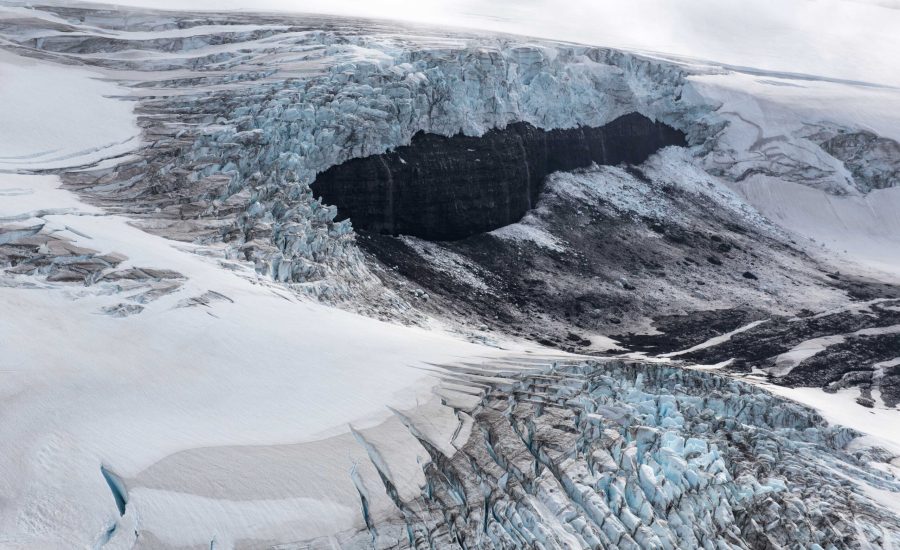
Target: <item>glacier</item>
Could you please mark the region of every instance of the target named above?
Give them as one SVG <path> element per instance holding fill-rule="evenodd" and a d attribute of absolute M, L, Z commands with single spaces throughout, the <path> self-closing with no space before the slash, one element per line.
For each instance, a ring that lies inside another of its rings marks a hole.
<path fill-rule="evenodd" d="M 845 523 L 853 506 L 868 506 L 865 490 L 848 496 L 840 486 L 855 476 L 888 495 L 898 489 L 894 477 L 866 464 L 874 457 L 845 450 L 855 435 L 847 428 L 827 427 L 816 414 L 795 405 L 775 404 L 771 395 L 741 383 L 695 371 L 633 363 L 560 363 L 546 370 L 538 369 L 495 380 L 481 379 L 490 388 L 475 408 L 465 409 L 473 426 L 468 442 L 448 458 L 417 430 L 415 420 L 402 419 L 431 455 L 422 496 L 412 503 L 400 505 L 395 521 L 369 528 L 375 547 L 416 546 L 498 548 L 527 547 L 562 548 L 676 548 L 843 547 L 859 535 L 889 547 L 897 542 L 897 519 L 889 514 L 882 518 L 875 503 L 871 511 L 873 522 Z M 365 534 L 342 544 L 366 546 Z M 803 488 L 807 476 L 821 480 L 815 487 Z M 461 377 L 481 375 L 479 369 L 463 369 Z"/>
<path fill-rule="evenodd" d="M 0 546 L 15 548 L 526 548 L 892 548 L 900 544 L 900 433 L 896 432 L 900 235 L 898 161 L 900 93 L 886 85 L 741 68 L 719 63 L 487 32 L 313 15 L 187 12 L 4 2 L 0 9 L 0 393 L 5 413 L 0 421 Z M 421 133 L 477 139 L 521 122 L 548 131 L 601 126 L 632 112 L 684 132 L 687 146 L 663 148 L 638 165 L 590 166 L 549 175 L 537 201 L 519 222 L 459 241 L 371 235 L 314 195 L 310 187 L 320 173 L 354 159 L 395 152 Z"/>

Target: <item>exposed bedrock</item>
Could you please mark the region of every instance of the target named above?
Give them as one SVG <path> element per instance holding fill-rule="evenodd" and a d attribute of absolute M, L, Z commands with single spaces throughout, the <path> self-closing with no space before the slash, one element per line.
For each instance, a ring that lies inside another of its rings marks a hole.
<path fill-rule="evenodd" d="M 586 167 L 594 163 L 608 165 L 641 163 L 657 150 L 670 145 L 687 146 L 685 133 L 634 112 L 620 117 L 601 127 L 581 127 L 546 131 L 524 122 L 513 123 L 504 129 L 492 129 L 480 137 L 460 135 L 448 137 L 420 132 L 413 137 L 410 144 L 383 154 L 354 159 L 332 167 L 320 174 L 312 186 L 313 192 L 325 202 L 337 206 L 339 219 L 350 218 L 355 228 L 390 235 L 406 234 L 432 240 L 455 240 L 517 222 L 532 208 L 543 187 L 544 178 L 551 173 Z"/>

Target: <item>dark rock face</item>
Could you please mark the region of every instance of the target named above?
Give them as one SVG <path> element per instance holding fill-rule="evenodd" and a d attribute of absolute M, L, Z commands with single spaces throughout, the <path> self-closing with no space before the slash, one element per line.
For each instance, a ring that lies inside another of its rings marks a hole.
<path fill-rule="evenodd" d="M 587 127 L 546 131 L 525 123 L 514 123 L 502 130 L 491 130 L 479 138 L 460 135 L 448 137 L 420 132 L 414 136 L 410 144 L 384 154 L 351 160 L 320 173 L 312 186 L 313 192 L 325 202 L 338 206 L 339 219 L 350 218 L 355 228 L 383 234 L 405 234 L 432 240 L 455 240 L 517 222 L 535 203 L 548 173 L 585 167 L 593 163 L 611 165 L 623 163 L 638 164 L 663 147 L 670 145 L 686 146 L 685 133 L 636 113 L 629 113 L 600 128 Z"/>
<path fill-rule="evenodd" d="M 654 354 L 686 349 L 730 330 L 773 315 L 764 305 L 770 303 L 764 284 L 792 284 L 774 268 L 793 258 L 794 250 L 759 232 L 713 200 L 669 183 L 681 173 L 660 168 L 669 164 L 652 159 L 636 168 L 599 167 L 548 176 L 536 208 L 521 222 L 524 229 L 537 229 L 558 245 L 550 248 L 533 241 L 487 232 L 456 241 L 436 243 L 363 232 L 356 241 L 371 259 L 378 277 L 397 292 L 412 299 L 417 307 L 437 316 L 467 320 L 474 329 L 480 326 L 568 351 L 594 354 L 604 347 L 596 335 L 613 335 L 646 330 L 646 319 L 694 311 L 693 301 L 759 304 L 759 311 L 742 307 L 731 316 L 709 315 L 663 333 L 683 335 L 677 343 L 647 342 L 653 349 L 640 349 L 628 339 L 622 347 Z M 635 216 L 603 198 L 630 192 L 652 217 Z M 814 270 L 816 285 L 833 281 Z M 801 309 L 808 301 L 786 304 L 783 309 Z M 760 278 L 756 281 L 740 276 L 748 268 Z M 722 265 L 714 265 L 704 259 L 714 253 Z M 803 282 L 808 275 L 799 272 L 792 276 Z M 689 293 L 691 303 L 678 297 Z M 422 292 L 428 295 L 428 301 L 417 298 Z M 599 194 L 584 197 L 594 188 Z"/>
<path fill-rule="evenodd" d="M 821 387 L 826 391 L 834 391 L 851 386 L 860 388 L 864 401 L 871 398 L 871 391 L 878 388 L 886 406 L 893 407 L 900 403 L 900 367 L 892 366 L 879 369 L 878 365 L 888 363 L 900 354 L 900 334 L 890 328 L 900 324 L 900 300 L 884 298 L 858 311 L 840 311 L 824 315 L 807 315 L 794 318 L 782 316 L 766 316 L 760 310 L 740 309 L 691 312 L 687 315 L 659 316 L 654 324 L 660 334 L 647 335 L 625 334 L 613 337 L 630 350 L 657 354 L 685 349 L 703 342 L 713 336 L 734 330 L 754 320 L 767 319 L 764 323 L 737 334 L 721 344 L 681 355 L 679 359 L 699 364 L 712 364 L 733 359 L 727 370 L 748 372 L 752 367 L 771 368 L 777 356 L 808 340 L 842 334 L 845 340 L 827 346 L 821 351 L 802 361 L 785 374 L 771 377 L 773 382 L 792 387 Z M 868 334 L 857 332 L 874 329 L 874 333 Z"/>

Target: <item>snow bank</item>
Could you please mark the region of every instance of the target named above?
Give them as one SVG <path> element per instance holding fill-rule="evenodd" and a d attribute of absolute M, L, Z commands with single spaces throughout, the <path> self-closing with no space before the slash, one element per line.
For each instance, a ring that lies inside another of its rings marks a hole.
<path fill-rule="evenodd" d="M 803 239 L 805 247 L 832 262 L 836 257 L 884 276 L 896 278 L 900 271 L 900 186 L 861 193 L 843 163 L 827 154 L 810 134 L 834 125 L 855 131 L 869 131 L 894 140 L 900 139 L 900 91 L 889 88 L 728 72 L 724 74 L 689 77 L 693 89 L 707 100 L 720 104 L 715 114 L 728 121 L 716 149 L 703 160 L 707 169 L 731 179 L 733 189 L 769 219 Z"/>
<path fill-rule="evenodd" d="M 757 176 L 735 185 L 735 189 L 769 219 L 803 238 L 813 241 L 807 248 L 818 255 L 841 258 L 869 270 L 895 278 L 900 277 L 900 187 L 877 190 L 863 196 L 837 196 L 799 184 Z"/>

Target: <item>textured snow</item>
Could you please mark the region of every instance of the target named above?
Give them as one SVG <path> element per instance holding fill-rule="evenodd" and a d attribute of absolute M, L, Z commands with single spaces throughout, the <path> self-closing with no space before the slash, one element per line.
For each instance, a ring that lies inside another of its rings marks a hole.
<path fill-rule="evenodd" d="M 867 130 L 895 140 L 900 139 L 900 93 L 897 89 L 769 76 L 765 78 L 733 72 L 720 75 L 702 75 L 689 78 L 696 91 L 708 100 L 718 103 L 717 113 L 729 121 L 720 139 L 720 148 L 706 159 L 707 169 L 724 172 L 733 181 L 732 188 L 764 216 L 803 239 L 815 241 L 808 249 L 832 260 L 836 257 L 878 274 L 896 279 L 900 272 L 900 186 L 860 194 L 853 182 L 851 174 L 840 161 L 830 156 L 807 137 L 816 128 L 836 124 L 859 130 Z"/>
<path fill-rule="evenodd" d="M 351 0 L 306 0 L 301 5 L 285 0 L 261 0 L 250 5 L 244 0 L 119 0 L 119 4 L 182 9 L 263 9 L 328 13 L 357 17 L 386 18 L 481 29 L 635 50 L 641 50 L 709 60 L 724 64 L 896 85 L 900 83 L 896 30 L 900 25 L 900 14 L 895 0 L 834 0 L 811 2 L 800 0 L 760 0 L 749 3 L 739 0 L 691 0 L 675 3 L 665 0 L 610 0 L 599 3 L 586 0 L 572 0 L 568 2 L 497 0 L 487 3 L 476 0 L 428 0 L 412 3 L 402 0 L 380 0 L 364 3 Z"/>
<path fill-rule="evenodd" d="M 128 502 L 141 513 L 120 518 L 99 469 L 102 465 L 127 479 L 179 452 L 201 447 L 264 445 L 256 464 L 280 452 L 277 445 L 319 440 L 346 432 L 348 423 L 361 430 L 381 424 L 390 414 L 388 407 L 407 409 L 430 398 L 434 381 L 426 365 L 465 359 L 476 361 L 500 353 L 433 331 L 397 327 L 300 300 L 247 267 L 232 262 L 227 270 L 200 248 L 155 237 L 133 227 L 127 218 L 106 215 L 60 188 L 57 176 L 0 175 L 0 218 L 24 224 L 33 222 L 83 248 L 128 256 L 120 267 L 152 267 L 177 271 L 187 279 L 176 292 L 145 305 L 141 315 L 117 319 L 102 312 L 137 298 L 137 292 L 104 284 L 81 290 L 34 281 L 33 288 L 23 288 L 20 280 L 0 289 L 3 387 L 4 409 L 21 421 L 0 426 L 3 439 L 17 442 L 0 450 L 4 502 L 0 507 L 0 545 L 93 546 L 114 525 L 110 547 L 131 547 L 133 524 L 160 535 L 164 545 L 209 544 L 209 533 L 226 548 L 243 539 L 265 539 L 293 532 L 305 536 L 355 528 L 360 515 L 355 499 L 328 504 L 323 495 L 347 482 L 355 459 L 342 447 L 306 458 L 335 464 L 334 471 L 282 498 L 240 501 L 195 496 L 196 480 L 174 471 L 166 478 L 171 490 L 135 489 Z M 89 126 L 84 120 L 47 116 L 35 104 L 19 101 L 23 85 L 0 88 L 6 113 L 15 105 L 16 117 L 5 118 L 6 129 L 23 144 L 40 142 L 47 131 L 69 144 L 93 145 L 98 151 L 73 157 L 70 164 L 43 156 L 41 167 L 81 164 L 116 153 L 105 147 L 106 134 L 98 130 L 96 143 L 65 133 Z M 93 108 L 105 108 L 117 131 L 135 132 L 129 111 L 104 104 L 103 96 L 120 92 L 106 84 L 97 90 L 86 74 L 75 71 L 65 108 L 104 120 Z M 211 292 L 226 298 L 203 306 L 181 307 Z M 258 488 L 283 486 L 276 469 L 267 469 L 269 479 Z M 32 123 L 56 120 L 66 125 L 48 130 Z M 235 453 L 225 453 L 220 462 L 205 461 L 227 467 Z M 47 84 L 38 77 L 19 84 Z"/>
<path fill-rule="evenodd" d="M 234 548 L 243 539 L 260 540 L 278 540 L 285 535 L 285 525 L 291 525 L 299 533 L 312 537 L 327 536 L 353 525 L 359 513 L 358 508 L 320 499 L 301 498 L 266 501 L 214 499 L 174 492 L 139 488 L 131 496 L 130 502 L 141 511 L 141 527 L 153 533 L 159 533 L 160 542 L 171 547 L 188 545 L 209 546 L 211 541 L 224 548 Z"/>
<path fill-rule="evenodd" d="M 110 97 L 124 92 L 114 84 L 102 81 L 100 75 L 79 69 L 36 62 L 0 50 L 0 129 L 0 171 L 31 170 L 80 166 L 129 152 L 139 145 L 138 129 L 132 115 L 133 104 Z"/>
<path fill-rule="evenodd" d="M 871 86 L 847 82 L 834 82 L 813 77 L 793 77 L 786 75 L 746 72 L 733 70 L 712 74 L 695 75 L 688 78 L 706 98 L 723 103 L 720 111 L 749 115 L 748 120 L 762 124 L 761 132 L 767 137 L 772 137 L 806 124 L 827 122 L 864 129 L 900 141 L 900 89 L 892 86 Z"/>
<path fill-rule="evenodd" d="M 517 223 L 508 225 L 496 230 L 490 232 L 491 235 L 503 239 L 522 242 L 530 242 L 546 249 L 562 253 L 565 249 L 562 243 L 552 235 L 531 221 L 532 216 L 527 215 L 524 219 Z"/>
<path fill-rule="evenodd" d="M 5 499 L 0 508 L 0 541 L 6 543 L 80 539 L 114 519 L 115 507 L 98 469 L 102 463 L 126 478 L 179 450 L 216 445 L 296 443 L 344 431 L 348 422 L 359 428 L 379 423 L 391 413 L 386 407 L 408 408 L 432 395 L 426 363 L 445 363 L 468 357 L 473 361 L 501 353 L 436 332 L 387 324 L 316 304 L 303 302 L 262 280 L 251 270 L 224 270 L 214 261 L 130 226 L 126 218 L 85 214 L 89 209 L 45 216 L 48 224 L 64 230 L 76 245 L 129 255 L 128 265 L 173 269 L 188 277 L 181 290 L 146 305 L 143 314 L 122 319 L 100 314 L 103 308 L 117 305 L 123 298 L 117 294 L 42 285 L 31 289 L 0 287 L 0 338 L 5 343 L 0 368 L 4 375 L 2 390 L 6 411 L 19 421 L 0 425 L 0 438 L 17 443 L 0 450 Z M 0 188 L 31 189 L 46 198 L 58 182 L 54 176 L 0 175 Z M 27 211 L 34 195 L 22 194 L 0 200 L 0 216 Z M 208 520 L 231 525 L 247 508 L 214 506 Z M 179 307 L 179 302 L 212 291 L 229 298 L 204 307 Z M 173 505 L 155 495 L 155 505 L 142 510 L 142 520 L 155 525 L 153 510 L 167 511 Z M 181 489 L 190 492 L 191 479 L 183 479 Z M 54 539 L 30 538 L 47 531 Z M 71 209 L 74 202 L 67 196 L 61 204 Z M 207 518 L 199 507 L 193 520 Z M 229 532 L 240 533 L 240 523 Z"/>

